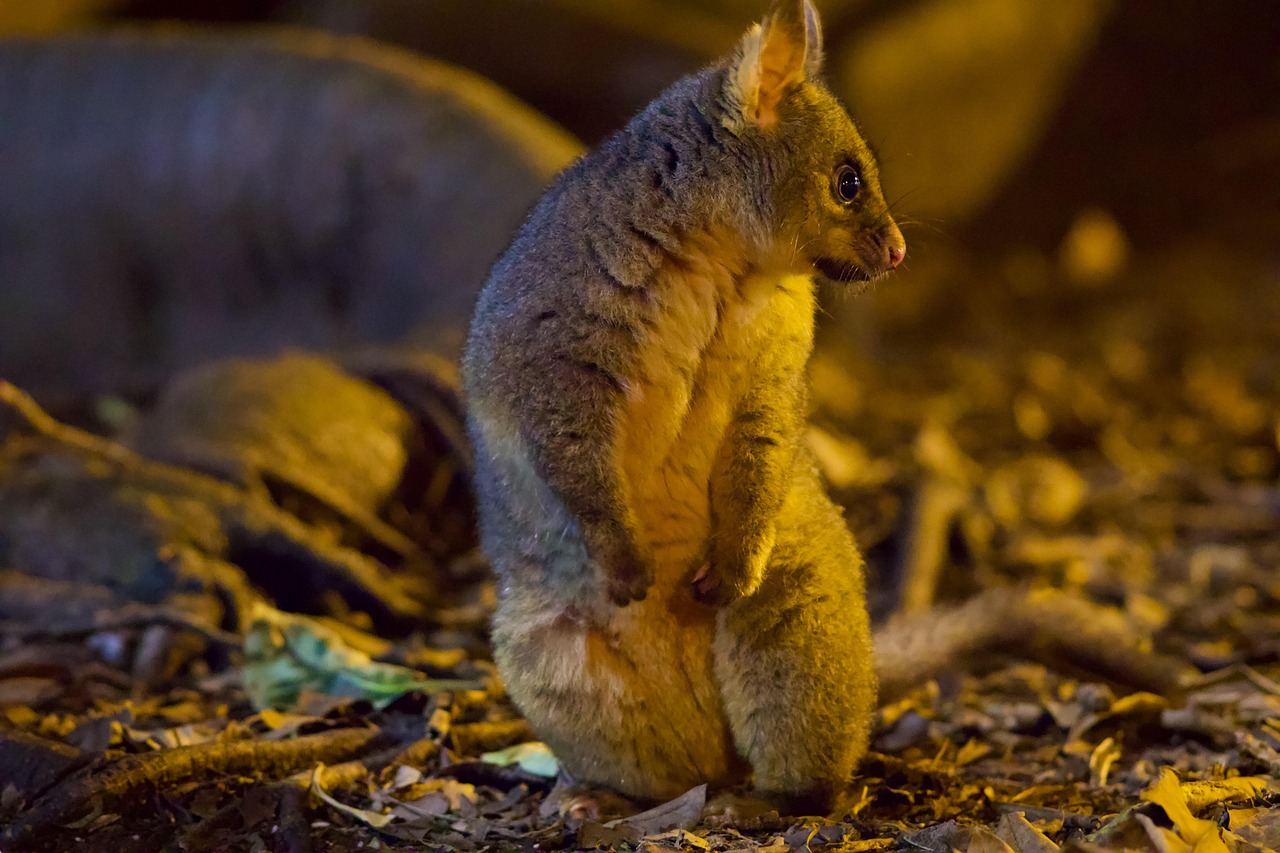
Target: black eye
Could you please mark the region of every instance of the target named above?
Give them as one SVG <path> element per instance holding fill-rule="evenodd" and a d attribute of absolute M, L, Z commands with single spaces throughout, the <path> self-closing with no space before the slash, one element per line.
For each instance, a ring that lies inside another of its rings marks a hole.
<path fill-rule="evenodd" d="M 834 179 L 834 187 L 838 200 L 843 204 L 851 204 L 856 198 L 861 188 L 861 176 L 855 167 L 846 164 L 840 166 L 836 171 Z"/>

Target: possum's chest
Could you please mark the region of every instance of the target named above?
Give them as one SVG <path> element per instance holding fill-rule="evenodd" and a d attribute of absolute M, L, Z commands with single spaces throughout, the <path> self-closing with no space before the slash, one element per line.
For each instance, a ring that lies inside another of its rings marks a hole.
<path fill-rule="evenodd" d="M 710 485 L 726 452 L 725 441 L 730 424 L 750 395 L 769 392 L 759 366 L 772 361 L 770 349 L 811 338 L 813 310 L 812 285 L 806 278 L 745 277 L 687 274 L 664 281 L 617 435 L 616 458 L 640 522 L 640 532 L 656 560 L 659 585 L 673 583 L 702 558 L 710 528 Z"/>

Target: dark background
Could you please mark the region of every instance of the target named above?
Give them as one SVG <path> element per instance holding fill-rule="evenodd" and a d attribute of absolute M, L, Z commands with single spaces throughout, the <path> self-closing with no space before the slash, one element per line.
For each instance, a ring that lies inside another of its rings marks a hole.
<path fill-rule="evenodd" d="M 1232 0 L 1213 2 L 1073 3 L 1095 18 L 1055 44 L 1042 4 L 822 2 L 832 83 L 883 150 L 890 193 L 908 194 L 903 206 L 909 212 L 937 213 L 948 231 L 970 223 L 990 251 L 1023 241 L 1052 250 L 1081 206 L 1100 206 L 1112 212 L 1138 248 L 1167 246 L 1191 235 L 1210 235 L 1242 250 L 1274 250 L 1280 225 L 1280 11 L 1273 4 Z M 590 145 L 622 123 L 668 83 L 724 51 L 766 5 L 755 0 L 703 0 L 699 2 L 531 2 L 527 0 L 294 0 L 287 2 L 141 0 L 120 4 L 109 17 L 303 23 L 370 35 L 478 70 L 561 123 Z M 962 92 L 978 116 L 972 133 L 946 143 L 955 156 L 948 164 L 909 165 L 924 149 L 941 150 L 927 139 L 903 138 L 906 116 L 933 135 L 956 136 L 944 122 L 930 123 L 930 94 L 878 110 L 874 121 L 861 113 L 841 64 L 860 49 L 860 40 L 885 29 L 901 64 L 883 69 L 885 90 L 917 91 L 944 74 L 949 89 Z M 946 26 L 944 6 L 963 7 L 964 26 L 949 35 L 978 56 L 956 58 L 954 71 L 915 66 L 911 26 Z M 1052 53 L 1061 66 L 1038 85 L 1039 116 L 1007 129 L 1008 89 L 1028 72 L 1016 60 L 1033 53 Z M 930 195 L 954 191 L 920 184 L 916 174 L 972 169 L 991 146 L 1012 149 L 991 179 L 944 206 L 930 202 Z M 1003 26 L 1010 32 L 1001 38 L 974 38 Z M 984 134 L 982 114 L 992 118 Z"/>
<path fill-rule="evenodd" d="M 1274 4 L 1233 0 L 1219 3 L 985 0 L 890 3 L 873 0 L 822 1 L 830 80 L 881 154 L 886 191 L 905 227 L 910 249 L 905 270 L 866 300 L 829 300 L 838 331 L 878 357 L 913 356 L 939 340 L 997 349 L 1060 334 L 1068 341 L 1086 339 L 1117 299 L 1138 300 L 1155 320 L 1137 341 L 1177 368 L 1177 348 L 1188 332 L 1275 340 L 1280 334 L 1275 310 L 1280 260 L 1280 12 Z M 215 25 L 278 24 L 321 27 L 396 43 L 476 70 L 532 104 L 590 145 L 619 125 L 666 84 L 725 51 L 766 5 L 756 0 L 263 0 L 69 0 L 38 4 L 0 0 L 0 31 L 45 33 L 108 24 L 176 19 Z"/>

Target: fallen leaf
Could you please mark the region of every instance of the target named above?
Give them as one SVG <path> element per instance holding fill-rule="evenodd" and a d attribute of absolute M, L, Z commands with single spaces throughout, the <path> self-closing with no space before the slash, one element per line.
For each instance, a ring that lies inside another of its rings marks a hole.
<path fill-rule="evenodd" d="M 1280 809 L 1270 808 L 1254 808 L 1252 809 L 1230 810 L 1228 814 L 1231 831 L 1245 841 L 1267 850 L 1280 850 Z"/>
<path fill-rule="evenodd" d="M 57 679 L 36 677 L 16 677 L 0 680 L 0 706 L 17 705 L 30 707 L 45 704 L 63 693 L 64 687 Z"/>
<path fill-rule="evenodd" d="M 1221 839 L 1220 828 L 1213 822 L 1195 818 L 1189 808 L 1177 776 L 1172 769 L 1164 767 L 1155 782 L 1141 793 L 1141 799 L 1161 807 L 1177 830 L 1177 836 L 1187 847 L 1201 853 L 1215 853 L 1228 850 Z M 1168 831 L 1154 826 L 1146 815 L 1137 815 L 1154 841 L 1162 837 L 1168 845 Z"/>
<path fill-rule="evenodd" d="M 756 853 L 790 853 L 791 849 L 783 837 L 779 836 L 773 838 L 767 845 L 757 848 Z"/>
<path fill-rule="evenodd" d="M 1009 813 L 1002 816 L 995 830 L 995 834 L 1017 853 L 1058 853 L 1060 847 L 1049 839 L 1034 826 L 1020 813 Z"/>
<path fill-rule="evenodd" d="M 708 851 L 712 848 L 710 842 L 700 836 L 682 829 L 678 829 L 645 837 L 641 850 L 650 846 L 676 850 L 699 850 Z"/>
<path fill-rule="evenodd" d="M 967 848 L 968 853 L 1014 853 L 1013 849 L 994 833 L 983 827 L 974 827 L 969 830 L 970 836 L 970 841 Z"/>
<path fill-rule="evenodd" d="M 261 736 L 265 740 L 282 740 L 294 736 L 303 726 L 321 721 L 321 717 L 306 714 L 284 713 L 267 707 L 258 713 L 258 718 L 269 730 Z"/>
<path fill-rule="evenodd" d="M 22 727 L 30 725 L 40 718 L 34 710 L 27 706 L 12 706 L 4 708 L 0 713 L 9 723 L 16 727 Z"/>
<path fill-rule="evenodd" d="M 401 765 L 396 768 L 394 779 L 392 785 L 392 789 L 399 789 L 411 786 L 422 780 L 422 771 L 417 768 L 405 765 Z"/>
<path fill-rule="evenodd" d="M 966 849 L 969 836 L 968 829 L 959 825 L 953 819 L 911 832 L 903 836 L 903 840 L 915 848 L 933 853 L 949 853 L 954 849 Z"/>
<path fill-rule="evenodd" d="M 1181 788 L 1189 809 L 1193 812 L 1199 812 L 1211 805 L 1222 803 L 1236 803 L 1252 799 L 1268 789 L 1268 780 L 1264 777 L 1235 777 L 1217 780 L 1194 781 L 1182 784 Z"/>
<path fill-rule="evenodd" d="M 617 821 L 604 824 L 593 821 L 584 821 L 578 831 L 578 845 L 583 848 L 616 848 L 622 845 L 636 844 L 642 836 L 638 830 L 631 826 Z"/>
<path fill-rule="evenodd" d="M 992 745 L 988 743 L 984 743 L 970 738 L 959 750 L 955 759 L 956 766 L 965 766 L 986 756 L 993 751 Z"/>
<path fill-rule="evenodd" d="M 1087 483 L 1076 471 L 1060 459 L 1044 456 L 1029 456 L 998 469 L 991 474 L 984 485 L 984 497 L 996 520 L 1007 529 L 1017 530 L 1027 521 L 1052 527 L 1064 525 L 1079 511 L 1087 494 Z"/>
<path fill-rule="evenodd" d="M 625 825 L 636 831 L 639 837 L 645 837 L 675 829 L 690 829 L 699 821 L 706 803 L 706 784 L 694 787 L 681 796 L 648 810 L 632 816 L 608 822 L 605 826 L 611 828 Z"/>
<path fill-rule="evenodd" d="M 287 709 L 295 706 L 306 689 L 331 696 L 369 699 L 377 708 L 382 708 L 410 690 L 441 692 L 481 689 L 479 682 L 448 679 L 427 679 L 422 673 L 405 667 L 376 662 L 363 652 L 348 646 L 342 635 L 318 620 L 283 612 L 257 601 L 244 642 L 245 663 L 242 670 L 244 689 L 256 709 Z"/>
<path fill-rule="evenodd" d="M 1161 696 L 1145 691 L 1136 691 L 1120 698 L 1113 702 L 1108 713 L 1113 716 L 1130 715 L 1141 715 L 1156 716 L 1168 707 L 1168 700 Z"/>
<path fill-rule="evenodd" d="M 411 787 L 406 794 L 414 798 L 401 800 L 399 804 L 418 815 L 437 815 L 461 810 L 467 805 L 474 805 L 477 800 L 476 786 L 451 778 L 424 779 Z M 443 798 L 444 808 L 439 808 L 440 798 Z"/>
<path fill-rule="evenodd" d="M 480 757 L 481 761 L 503 767 L 514 765 L 527 772 L 545 778 L 555 778 L 559 771 L 558 761 L 550 749 L 543 743 L 534 741 L 514 745 L 505 749 L 484 753 Z"/>
<path fill-rule="evenodd" d="M 394 820 L 393 816 L 353 807 L 340 802 L 324 791 L 320 781 L 325 764 L 317 764 L 312 773 L 310 790 L 323 801 L 339 811 L 349 815 L 359 821 L 375 828 L 383 828 Z"/>
<path fill-rule="evenodd" d="M 1148 815 L 1135 813 L 1134 818 L 1145 830 L 1151 843 L 1159 853 L 1192 853 L 1196 851 L 1203 853 L 1218 853 L 1219 847 L 1206 847 L 1202 850 L 1199 844 L 1194 848 L 1180 837 L 1176 832 L 1156 825 Z M 1225 846 L 1220 849 L 1225 851 Z"/>
<path fill-rule="evenodd" d="M 399 818 L 410 821 L 425 817 L 430 818 L 439 817 L 449 812 L 449 800 L 442 792 L 434 791 L 410 801 L 403 801 L 393 807 L 391 814 Z"/>
<path fill-rule="evenodd" d="M 791 849 L 799 851 L 809 851 L 816 848 L 821 850 L 832 845 L 839 845 L 842 850 L 849 832 L 846 827 L 836 824 L 821 824 L 817 825 L 805 823 L 793 827 L 784 835 L 784 840 Z"/>

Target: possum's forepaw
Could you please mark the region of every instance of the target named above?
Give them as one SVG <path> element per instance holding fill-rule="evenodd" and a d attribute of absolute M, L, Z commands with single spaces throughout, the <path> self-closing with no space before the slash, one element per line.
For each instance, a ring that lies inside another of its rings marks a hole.
<path fill-rule="evenodd" d="M 606 584 L 607 593 L 611 602 L 619 606 L 625 606 L 634 601 L 643 601 L 647 596 L 648 590 L 652 583 L 652 572 L 647 575 L 637 574 L 618 575 L 612 572 Z"/>
<path fill-rule="evenodd" d="M 735 550 L 727 553 L 721 552 L 699 567 L 692 580 L 693 596 L 700 602 L 713 606 L 726 604 L 734 600 L 754 594 L 760 588 L 773 545 L 773 537 L 771 533 L 762 545 L 745 551 Z"/>
<path fill-rule="evenodd" d="M 758 587 L 758 583 L 752 584 L 739 573 L 720 573 L 712 563 L 708 562 L 701 565 L 695 574 L 692 584 L 694 598 L 701 603 L 711 606 L 718 606 L 726 604 L 750 594 Z"/>
<path fill-rule="evenodd" d="M 694 598 L 699 602 L 711 606 L 720 606 L 754 593 L 760 582 L 750 583 L 748 578 L 738 576 L 729 581 L 719 573 L 708 563 L 700 568 L 692 584 Z"/>

